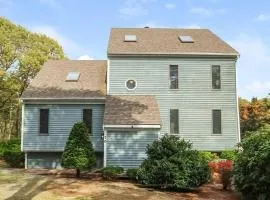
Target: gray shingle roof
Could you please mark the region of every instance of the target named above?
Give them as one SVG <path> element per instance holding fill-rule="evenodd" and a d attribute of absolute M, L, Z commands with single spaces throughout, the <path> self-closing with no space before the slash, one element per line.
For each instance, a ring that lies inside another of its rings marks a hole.
<path fill-rule="evenodd" d="M 106 97 L 105 106 L 104 125 L 160 125 L 161 123 L 159 109 L 158 105 L 154 96 L 146 95 L 113 95 Z"/>
<path fill-rule="evenodd" d="M 229 45 L 208 29 L 177 29 L 155 28 L 112 28 L 111 30 L 109 42 L 107 51 L 108 55 L 121 54 L 162 54 L 201 54 L 214 55 L 219 54 L 234 55 L 235 57 L 239 53 Z M 181 43 L 179 39 L 179 35 L 190 36 L 194 39 L 194 43 Z M 124 42 L 124 38 L 126 34 L 131 35 L 137 35 L 137 42 Z"/>
<path fill-rule="evenodd" d="M 40 71 L 27 88 L 23 93 L 21 97 L 23 99 L 80 99 L 105 98 L 106 94 L 106 73 L 107 61 L 103 60 L 79 61 L 81 60 L 57 60 L 55 61 L 49 61 L 45 63 L 42 67 Z M 80 72 L 80 76 L 78 81 L 66 81 L 66 78 L 69 72 Z"/>

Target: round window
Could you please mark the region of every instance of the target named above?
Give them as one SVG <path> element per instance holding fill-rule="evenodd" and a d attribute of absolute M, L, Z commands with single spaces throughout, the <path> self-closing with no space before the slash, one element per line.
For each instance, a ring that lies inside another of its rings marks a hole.
<path fill-rule="evenodd" d="M 126 82 L 126 87 L 131 90 L 136 88 L 136 81 L 134 80 L 129 80 L 127 81 Z"/>

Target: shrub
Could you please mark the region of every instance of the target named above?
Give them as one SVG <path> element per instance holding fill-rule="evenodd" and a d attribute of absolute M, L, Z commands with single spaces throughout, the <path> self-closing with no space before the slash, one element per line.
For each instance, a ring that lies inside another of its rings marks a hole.
<path fill-rule="evenodd" d="M 131 169 L 127 169 L 126 173 L 127 175 L 130 179 L 137 180 L 137 175 L 138 169 L 137 168 L 133 168 Z"/>
<path fill-rule="evenodd" d="M 200 151 L 200 155 L 209 162 L 212 161 L 219 159 L 219 158 L 216 153 L 214 153 L 207 151 Z"/>
<path fill-rule="evenodd" d="M 5 151 L 3 156 L 5 161 L 6 161 L 7 164 L 11 167 L 19 168 L 24 167 L 24 156 L 23 152 L 15 150 L 7 150 L 9 151 Z"/>
<path fill-rule="evenodd" d="M 235 181 L 236 189 L 242 193 L 245 199 L 270 199 L 270 191 L 268 186 L 270 185 L 270 167 L 269 169 L 270 161 L 270 130 L 265 130 L 260 133 L 254 133 L 249 137 L 244 139 L 240 144 L 240 148 L 243 150 L 237 154 L 235 161 L 234 167 Z"/>
<path fill-rule="evenodd" d="M 225 150 L 227 151 L 222 151 L 219 157 L 222 159 L 225 159 L 234 161 L 236 157 L 237 151 L 235 150 Z"/>
<path fill-rule="evenodd" d="M 124 172 L 124 169 L 120 167 L 116 166 L 110 166 L 106 167 L 102 169 L 101 168 L 102 176 L 105 180 L 110 180 L 114 179 L 117 175 L 119 175 Z"/>
<path fill-rule="evenodd" d="M 0 157 L 5 160 L 6 163 L 11 167 L 23 167 L 24 165 L 24 154 L 20 149 L 20 139 L 13 139 L 6 141 L 2 141 L 0 144 Z"/>
<path fill-rule="evenodd" d="M 184 140 L 180 140 L 177 136 L 166 135 L 157 141 L 155 141 L 150 145 L 148 145 L 146 152 L 148 157 L 141 165 L 137 173 L 139 182 L 148 186 L 173 189 L 177 190 L 194 188 L 208 181 L 209 175 L 209 169 L 207 164 L 207 160 L 196 150 L 192 150 L 192 144 Z"/>
<path fill-rule="evenodd" d="M 64 151 L 62 155 L 61 164 L 64 168 L 75 168 L 76 170 L 76 177 L 80 177 L 80 171 L 86 169 L 91 169 L 95 163 L 95 155 L 93 147 L 89 137 L 88 130 L 84 123 L 80 122 L 76 123 L 75 123 L 73 127 L 66 143 Z"/>

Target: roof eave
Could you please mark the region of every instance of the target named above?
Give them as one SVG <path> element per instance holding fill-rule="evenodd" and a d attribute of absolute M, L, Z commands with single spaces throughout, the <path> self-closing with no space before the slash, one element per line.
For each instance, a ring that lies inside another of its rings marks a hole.
<path fill-rule="evenodd" d="M 108 56 L 113 56 L 111 57 L 118 56 L 182 56 L 180 57 L 186 56 L 184 57 L 188 56 L 192 57 L 197 56 L 201 56 L 210 57 L 208 56 L 215 57 L 238 57 L 236 58 L 240 57 L 240 54 L 238 53 L 214 53 L 200 52 L 182 53 L 174 53 L 154 52 L 148 53 L 150 52 L 145 53 L 145 52 L 140 53 L 124 52 L 113 53 L 107 52 Z"/>

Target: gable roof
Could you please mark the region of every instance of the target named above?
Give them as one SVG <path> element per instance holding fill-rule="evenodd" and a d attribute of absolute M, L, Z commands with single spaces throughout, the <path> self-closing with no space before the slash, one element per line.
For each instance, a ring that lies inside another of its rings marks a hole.
<path fill-rule="evenodd" d="M 160 125 L 161 123 L 159 109 L 158 105 L 154 96 L 146 95 L 114 95 L 112 96 L 107 96 L 106 99 L 105 104 L 104 125 Z"/>
<path fill-rule="evenodd" d="M 129 54 L 146 55 L 168 55 L 166 54 L 185 55 L 223 55 L 238 56 L 238 52 L 229 45 L 208 29 L 177 29 L 155 28 L 112 28 L 111 30 L 108 47 L 107 51 L 108 55 L 125 55 Z M 195 42 L 192 43 L 182 43 L 179 39 L 179 35 L 186 36 L 191 36 Z M 125 35 L 136 35 L 137 41 L 135 42 L 125 42 L 124 39 Z"/>
<path fill-rule="evenodd" d="M 30 84 L 26 90 L 22 93 L 21 99 L 86 99 L 105 98 L 106 92 L 106 75 L 107 61 L 103 60 L 92 60 L 88 61 L 74 60 L 50 60 L 42 66 L 40 71 Z M 69 72 L 80 72 L 80 75 L 78 81 L 66 81 L 66 78 Z"/>

